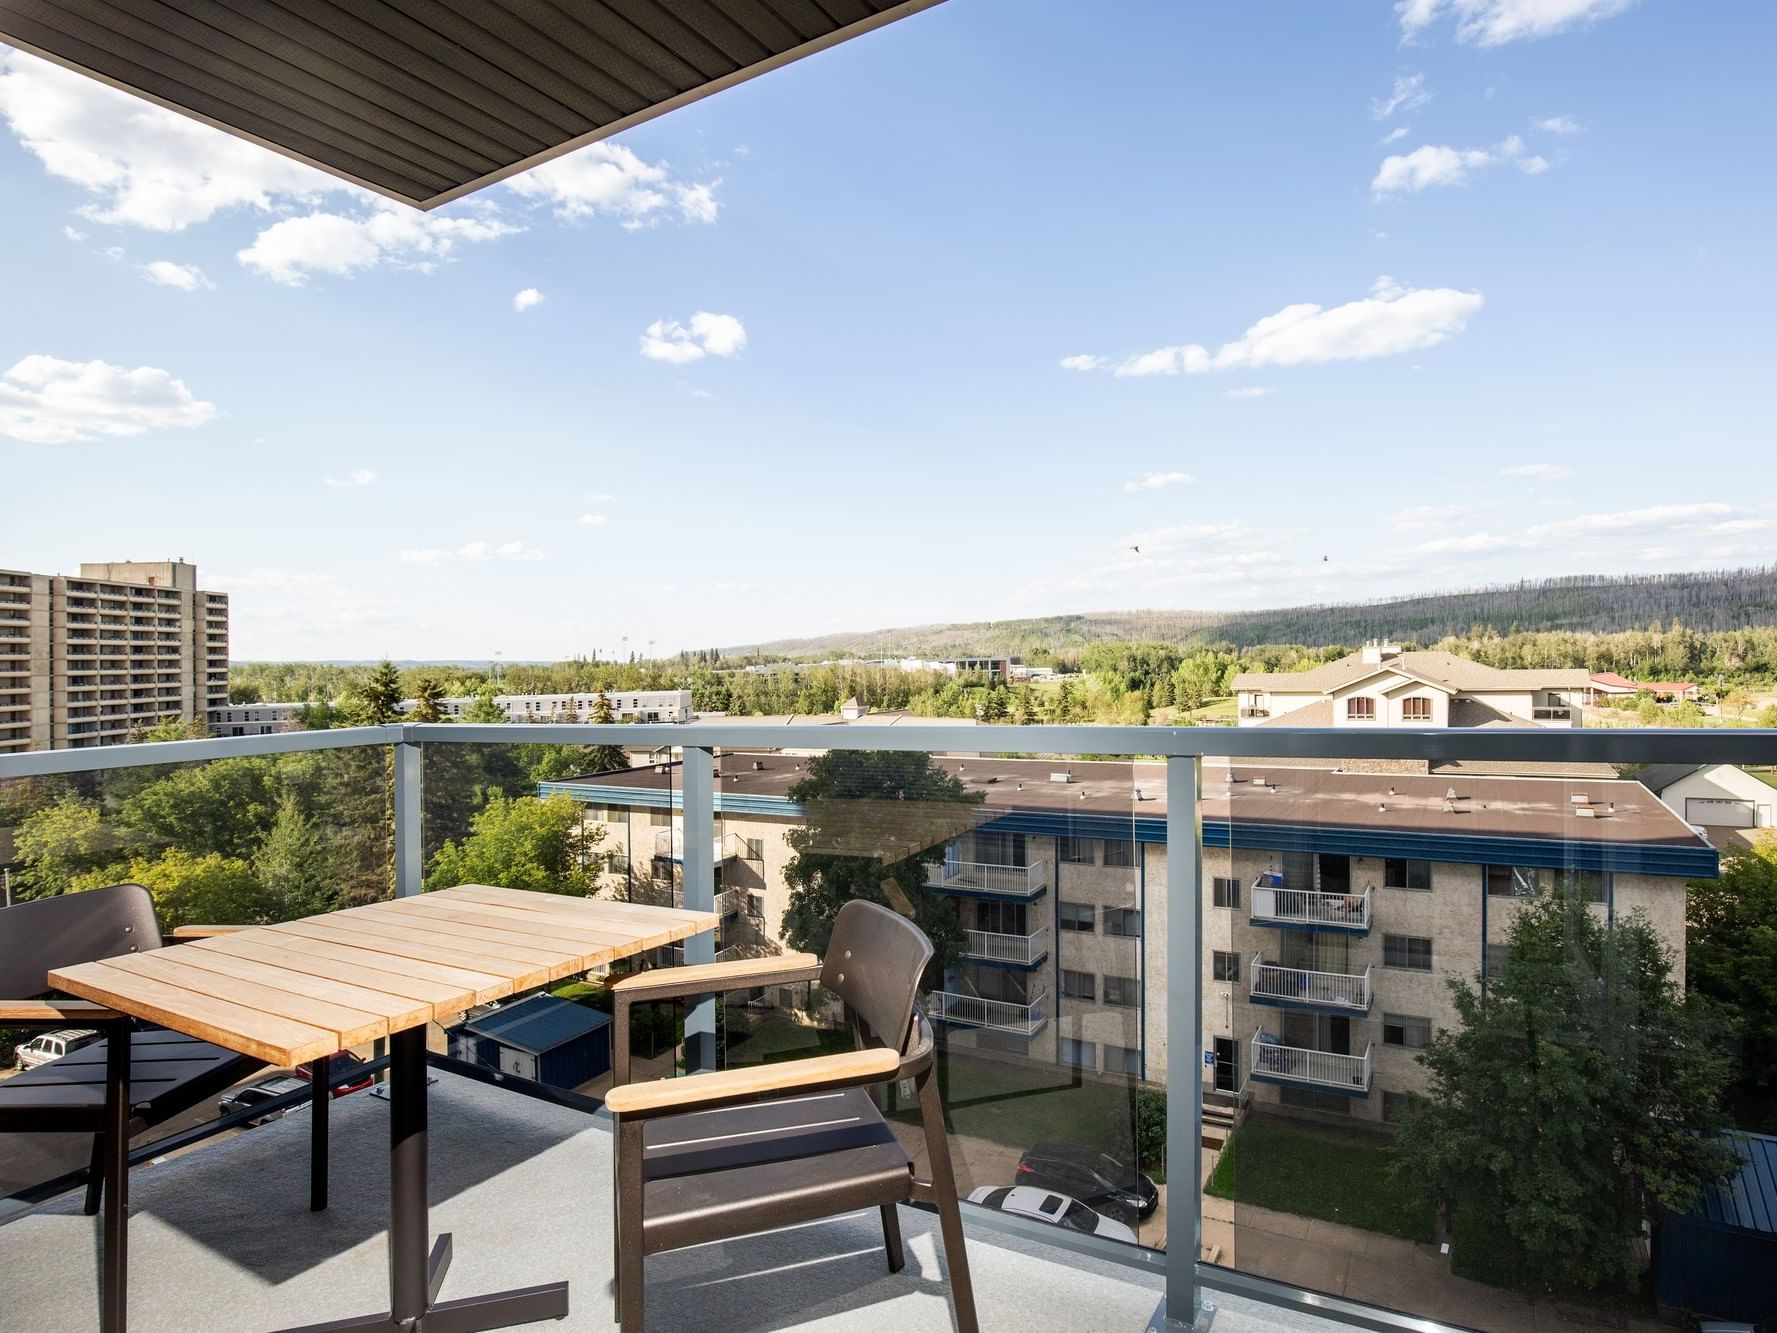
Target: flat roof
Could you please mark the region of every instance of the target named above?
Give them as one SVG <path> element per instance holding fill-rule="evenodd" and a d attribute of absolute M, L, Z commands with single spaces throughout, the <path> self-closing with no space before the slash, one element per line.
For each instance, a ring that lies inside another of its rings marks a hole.
<path fill-rule="evenodd" d="M 939 2 L 930 0 L 618 0 L 568 5 L 529 0 L 313 0 L 308 4 L 229 5 L 209 0 L 0 0 L 0 40 L 404 203 L 427 210 Z"/>

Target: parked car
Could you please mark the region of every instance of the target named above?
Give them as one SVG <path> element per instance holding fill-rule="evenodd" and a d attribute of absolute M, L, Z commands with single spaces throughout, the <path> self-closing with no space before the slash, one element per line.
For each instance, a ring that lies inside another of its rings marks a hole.
<path fill-rule="evenodd" d="M 968 1200 L 1007 1213 L 1033 1218 L 1085 1234 L 1096 1235 L 1132 1244 L 1138 1241 L 1135 1231 L 1129 1226 L 1100 1214 L 1080 1201 L 1059 1193 L 1028 1186 L 979 1187 L 968 1195 Z"/>
<path fill-rule="evenodd" d="M 1160 1195 L 1154 1182 L 1128 1161 L 1086 1145 L 1063 1142 L 1045 1142 L 1033 1146 L 1022 1155 L 1017 1168 L 1018 1183 L 1052 1190 L 1072 1196 L 1099 1212 L 1130 1225 L 1155 1213 Z"/>
<path fill-rule="evenodd" d="M 222 1095 L 218 1102 L 219 1114 L 226 1116 L 260 1105 L 274 1098 L 307 1088 L 307 1081 L 292 1074 L 270 1076 L 230 1090 Z M 248 1125 L 259 1125 L 280 1118 L 304 1104 L 276 1109 L 250 1119 Z"/>
<path fill-rule="evenodd" d="M 333 1098 L 336 1099 L 372 1086 L 375 1080 L 373 1074 L 361 1071 L 365 1062 L 347 1050 L 332 1056 Z M 309 1064 L 302 1064 L 295 1067 L 292 1074 L 306 1083 L 312 1079 L 312 1070 Z"/>
<path fill-rule="evenodd" d="M 62 1029 L 41 1034 L 18 1046 L 15 1051 L 15 1067 L 21 1072 L 39 1067 L 100 1039 L 100 1034 L 94 1030 Z"/>

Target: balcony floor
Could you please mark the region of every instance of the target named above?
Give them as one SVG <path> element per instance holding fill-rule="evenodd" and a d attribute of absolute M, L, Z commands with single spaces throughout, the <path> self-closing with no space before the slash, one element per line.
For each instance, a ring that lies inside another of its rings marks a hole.
<path fill-rule="evenodd" d="M 386 1309 L 387 1104 L 362 1092 L 334 1104 L 332 1207 L 321 1215 L 306 1211 L 307 1112 L 206 1144 L 132 1173 L 130 1328 L 136 1333 L 200 1329 L 268 1329 Z M 440 1295 L 445 1299 L 565 1278 L 571 1283 L 569 1319 L 537 1328 L 610 1331 L 610 1138 L 607 1121 L 441 1072 L 431 1090 L 432 1222 L 454 1234 L 454 1262 Z M 950 1330 L 948 1289 L 932 1216 L 903 1209 L 908 1266 L 899 1276 L 886 1273 L 874 1211 L 730 1243 L 661 1255 L 648 1262 L 650 1328 L 665 1330 L 892 1330 L 896 1333 Z M 1159 1277 L 993 1233 L 972 1232 L 969 1249 L 983 1330 L 1156 1328 Z M 6 1315 L 33 1329 L 96 1329 L 97 1220 L 80 1215 L 78 1195 L 67 1195 L 0 1227 L 0 1261 L 7 1275 Z M 1217 1333 L 1255 1333 L 1333 1327 L 1232 1298 L 1217 1297 Z"/>

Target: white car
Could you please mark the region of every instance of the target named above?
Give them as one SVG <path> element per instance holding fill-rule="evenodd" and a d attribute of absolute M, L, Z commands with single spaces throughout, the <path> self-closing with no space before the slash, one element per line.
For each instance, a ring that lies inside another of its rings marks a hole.
<path fill-rule="evenodd" d="M 74 1050 L 100 1040 L 101 1034 L 94 1030 L 64 1029 L 42 1034 L 18 1046 L 15 1052 L 15 1066 L 22 1072 L 51 1062 Z"/>
<path fill-rule="evenodd" d="M 1132 1244 L 1138 1243 L 1136 1232 L 1125 1224 L 1103 1216 L 1083 1203 L 1066 1195 L 1031 1186 L 978 1187 L 968 1195 L 968 1201 L 1008 1213 L 1032 1218 L 1086 1234 L 1092 1234 Z"/>

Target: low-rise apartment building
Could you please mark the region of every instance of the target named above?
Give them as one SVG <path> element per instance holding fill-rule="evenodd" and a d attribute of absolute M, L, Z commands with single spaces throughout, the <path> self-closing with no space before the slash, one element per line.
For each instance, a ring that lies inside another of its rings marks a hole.
<path fill-rule="evenodd" d="M 300 702 L 272 702 L 248 704 L 224 704 L 210 709 L 209 724 L 213 735 L 230 736 L 269 734 L 296 729 L 301 711 L 310 705 Z M 497 695 L 493 700 L 508 722 L 585 723 L 594 720 L 598 692 L 565 694 Z M 689 690 L 664 691 L 612 691 L 608 696 L 614 718 L 619 721 L 683 723 L 692 720 L 691 695 Z M 476 700 L 472 695 L 442 699 L 439 709 L 446 720 L 458 719 Z M 397 705 L 404 715 L 413 711 L 418 701 L 409 698 Z"/>
<path fill-rule="evenodd" d="M 1204 1028 L 1180 1058 L 1212 1060 L 1205 1086 L 1295 1113 L 1387 1121 L 1423 1082 L 1413 1056 L 1435 1029 L 1457 1021 L 1444 980 L 1498 968 L 1515 913 L 1562 878 L 1580 885 L 1607 920 L 1641 909 L 1683 964 L 1685 882 L 1717 873 L 1717 853 L 1639 783 L 1619 779 L 1356 772 L 1325 768 L 1209 765 L 1204 776 Z M 934 759 L 980 797 L 924 886 L 948 899 L 966 933 L 966 950 L 926 1002 L 953 1046 L 1160 1082 L 1169 1058 L 1165 986 L 1173 955 L 1168 943 L 1165 771 L 1157 764 L 980 758 L 972 755 Z M 787 794 L 805 775 L 810 755 L 729 753 L 717 759 L 715 857 L 722 912 L 768 948 L 778 939 L 789 893 L 782 874 L 804 812 Z M 681 830 L 678 764 L 663 763 L 542 786 L 574 796 L 621 857 L 622 892 L 645 897 L 677 883 Z M 899 818 L 893 802 L 857 802 L 861 833 Z"/>
<path fill-rule="evenodd" d="M 0 754 L 121 743 L 134 732 L 171 720 L 204 719 L 211 707 L 226 700 L 229 632 L 228 595 L 198 588 L 196 566 L 175 561 L 83 563 L 75 576 L 0 570 Z"/>
<path fill-rule="evenodd" d="M 1574 727 L 1581 725 L 1583 705 L 1591 699 L 1594 678 L 1583 669 L 1499 669 L 1443 652 L 1405 651 L 1387 641 L 1373 641 L 1356 652 L 1303 672 L 1249 672 L 1236 675 L 1231 685 L 1237 696 L 1239 725 L 1453 728 L 1523 725 Z"/>

